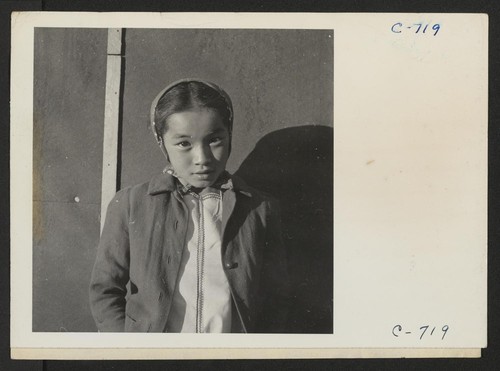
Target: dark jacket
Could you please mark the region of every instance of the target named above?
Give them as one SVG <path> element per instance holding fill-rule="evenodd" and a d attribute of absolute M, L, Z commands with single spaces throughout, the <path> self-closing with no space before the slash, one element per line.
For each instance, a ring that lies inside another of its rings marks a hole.
<path fill-rule="evenodd" d="M 174 178 L 166 173 L 154 177 L 150 182 L 120 190 L 109 204 L 93 271 L 90 288 L 90 303 L 93 316 L 100 331 L 126 332 L 164 332 L 178 275 L 181 258 L 186 241 L 188 211 L 178 191 Z M 289 292 L 285 253 L 282 242 L 278 206 L 275 201 L 250 187 L 237 177 L 232 176 L 233 187 L 223 193 L 222 237 L 221 253 L 222 265 L 230 285 L 233 304 L 233 321 L 232 332 L 283 332 Z"/>

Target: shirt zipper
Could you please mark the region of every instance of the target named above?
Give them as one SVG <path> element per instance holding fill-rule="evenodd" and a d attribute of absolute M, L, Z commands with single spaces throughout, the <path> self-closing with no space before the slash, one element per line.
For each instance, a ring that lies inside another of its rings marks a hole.
<path fill-rule="evenodd" d="M 203 206 L 202 197 L 198 197 L 199 211 L 198 235 L 197 254 L 197 290 L 196 333 L 203 333 L 203 312 L 204 298 L 203 285 L 204 263 L 204 248 L 205 238 L 204 223 Z"/>

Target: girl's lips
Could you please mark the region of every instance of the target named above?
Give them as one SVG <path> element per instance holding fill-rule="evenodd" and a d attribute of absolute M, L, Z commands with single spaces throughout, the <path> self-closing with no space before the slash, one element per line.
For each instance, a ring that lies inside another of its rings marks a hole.
<path fill-rule="evenodd" d="M 194 174 L 198 179 L 202 180 L 206 180 L 211 179 L 211 178 L 215 172 L 214 170 L 206 170 L 202 171 L 196 172 Z"/>

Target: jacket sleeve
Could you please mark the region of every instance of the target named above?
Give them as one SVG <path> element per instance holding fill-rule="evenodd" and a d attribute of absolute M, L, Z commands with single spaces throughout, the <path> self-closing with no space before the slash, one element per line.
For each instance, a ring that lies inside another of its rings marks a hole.
<path fill-rule="evenodd" d="M 127 190 L 122 190 L 116 194 L 108 206 L 104 225 L 91 278 L 90 289 L 90 305 L 93 316 L 99 331 L 106 332 L 124 332 L 126 296 L 127 291 L 126 286 L 129 280 L 129 244 L 128 223 L 129 203 Z"/>
<path fill-rule="evenodd" d="M 286 332 L 287 315 L 288 315 L 290 300 L 290 284 L 288 272 L 287 257 L 282 237 L 281 218 L 280 208 L 277 200 L 271 200 L 268 204 L 268 221 L 266 233 L 266 244 L 263 259 L 263 286 L 264 306 L 260 320 L 257 322 L 258 332 L 269 333 L 281 333 Z"/>

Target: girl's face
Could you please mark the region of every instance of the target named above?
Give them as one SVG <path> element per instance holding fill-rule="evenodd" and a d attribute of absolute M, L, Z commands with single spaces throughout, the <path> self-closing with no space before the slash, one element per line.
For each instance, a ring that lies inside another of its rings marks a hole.
<path fill-rule="evenodd" d="M 204 188 L 213 184 L 225 169 L 229 153 L 229 134 L 219 114 L 213 109 L 200 108 L 173 114 L 167 118 L 166 130 L 162 137 L 173 168 L 176 174 L 184 184 L 189 184 L 198 188 Z"/>

